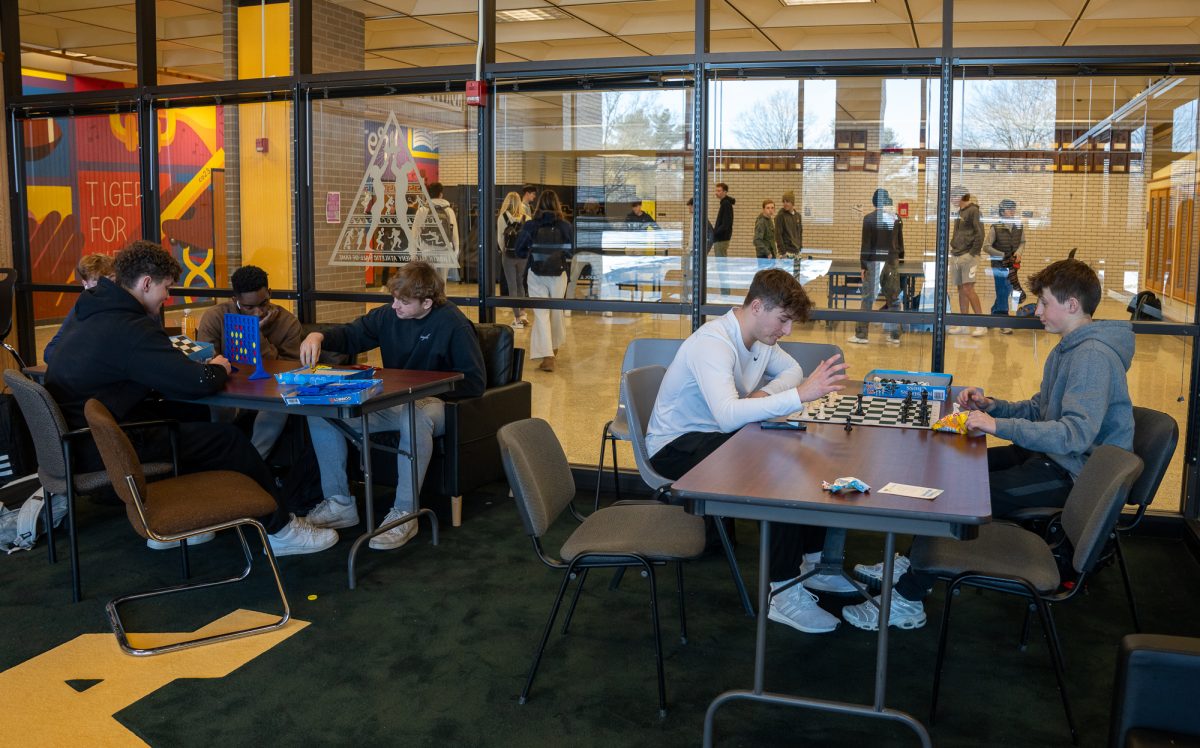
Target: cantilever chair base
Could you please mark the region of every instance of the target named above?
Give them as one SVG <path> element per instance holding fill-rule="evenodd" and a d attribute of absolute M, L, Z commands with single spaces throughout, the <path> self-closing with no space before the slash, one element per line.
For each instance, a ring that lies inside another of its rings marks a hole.
<path fill-rule="evenodd" d="M 107 603 L 106 610 L 109 621 L 121 650 L 127 654 L 135 656 L 152 656 L 273 631 L 283 627 L 290 619 L 290 610 L 275 557 L 263 526 L 254 519 L 240 519 L 170 536 L 154 536 L 155 540 L 170 541 L 179 541 L 199 534 L 232 528 L 236 530 L 245 558 L 245 566 L 240 574 L 228 578 L 205 582 L 187 583 L 117 597 Z M 282 606 L 282 613 L 279 618 L 271 623 L 239 630 L 179 641 L 157 647 L 136 647 L 130 644 L 126 629 L 118 611 L 119 606 L 131 601 L 161 596 L 175 593 L 220 586 L 241 581 L 247 578 L 252 568 L 252 554 L 241 527 L 249 524 L 256 530 L 263 543 L 266 556 L 273 575 Z"/>

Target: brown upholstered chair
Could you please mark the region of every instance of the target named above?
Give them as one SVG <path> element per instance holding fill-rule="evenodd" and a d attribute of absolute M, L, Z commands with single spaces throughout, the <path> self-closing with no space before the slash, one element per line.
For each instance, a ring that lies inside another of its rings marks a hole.
<path fill-rule="evenodd" d="M 148 484 L 131 443 L 105 406 L 93 398 L 85 404 L 85 415 L 113 486 L 125 504 L 130 524 L 141 537 L 167 542 L 180 541 L 199 534 L 232 528 L 236 529 L 245 558 L 245 567 L 239 575 L 213 581 L 182 584 L 115 598 L 105 607 L 120 648 L 130 655 L 153 655 L 275 630 L 286 624 L 290 617 L 290 610 L 277 565 L 264 526 L 254 518 L 272 513 L 276 509 L 274 498 L 246 475 L 229 471 L 210 471 L 179 476 Z M 137 648 L 130 645 L 117 607 L 127 601 L 222 585 L 243 580 L 249 575 L 252 565 L 252 554 L 242 531 L 242 525 L 252 526 L 260 536 L 284 609 L 278 621 L 237 631 L 185 640 L 154 648 Z"/>

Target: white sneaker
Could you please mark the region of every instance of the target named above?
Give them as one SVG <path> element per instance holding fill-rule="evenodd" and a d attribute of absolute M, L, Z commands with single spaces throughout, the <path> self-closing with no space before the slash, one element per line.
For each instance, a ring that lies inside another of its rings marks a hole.
<path fill-rule="evenodd" d="M 838 618 L 818 606 L 818 598 L 801 585 L 796 585 L 784 592 L 771 598 L 768 614 L 770 620 L 785 624 L 805 633 L 826 633 L 834 631 L 839 624 Z M 773 589 L 781 585 L 772 582 Z"/>
<path fill-rule="evenodd" d="M 854 577 L 873 587 L 878 587 L 882 584 L 883 562 L 872 565 L 857 564 L 854 568 Z M 893 583 L 897 582 L 904 573 L 909 570 L 911 563 L 909 558 L 897 552 L 894 556 Z"/>
<path fill-rule="evenodd" d="M 178 547 L 179 541 L 160 541 L 149 538 L 146 541 L 147 547 L 153 550 L 164 550 L 173 549 Z M 187 543 L 189 547 L 203 544 L 212 540 L 215 536 L 215 532 L 207 532 L 187 538 Z"/>
<path fill-rule="evenodd" d="M 866 337 L 860 337 L 856 334 L 848 338 L 848 342 L 855 344 L 865 344 L 869 343 L 869 339 Z"/>
<path fill-rule="evenodd" d="M 959 326 L 949 326 L 947 329 L 947 334 L 954 335 L 961 335 L 966 334 L 970 331 L 967 327 Z"/>
<path fill-rule="evenodd" d="M 910 601 L 897 594 L 893 594 L 890 608 L 889 625 L 901 629 L 916 629 L 924 626 L 927 620 L 922 601 Z M 844 607 L 842 611 L 842 618 L 859 629 L 877 631 L 879 627 L 879 596 L 875 596 L 872 601 Z"/>
<path fill-rule="evenodd" d="M 987 328 L 979 326 L 981 327 L 975 327 L 971 332 L 971 337 L 981 337 L 987 335 Z"/>
<path fill-rule="evenodd" d="M 404 545 L 418 534 L 418 519 L 413 519 L 403 524 L 398 526 L 382 534 L 371 538 L 369 542 L 370 548 L 378 550 L 388 550 L 398 548 Z M 387 524 L 399 519 L 410 516 L 410 512 L 400 510 L 393 507 L 388 513 L 381 524 Z"/>
<path fill-rule="evenodd" d="M 896 346 L 900 345 L 901 341 L 898 336 L 889 336 L 886 340 L 887 343 L 891 345 L 896 345 Z"/>
<path fill-rule="evenodd" d="M 302 518 L 293 515 L 288 525 L 268 537 L 274 556 L 298 555 L 319 552 L 330 548 L 338 542 L 338 533 L 332 529 L 315 527 Z"/>
<path fill-rule="evenodd" d="M 1013 334 L 1013 329 L 1011 328 L 1000 328 L 999 331 L 1002 334 L 1009 335 Z"/>
<path fill-rule="evenodd" d="M 356 504 L 352 496 L 336 495 L 326 498 L 310 511 L 305 518 L 308 523 L 314 527 L 336 529 L 351 527 L 359 524 L 359 516 Z"/>
<path fill-rule="evenodd" d="M 859 594 L 859 590 L 848 580 L 839 574 L 816 574 L 802 581 L 802 585 L 811 590 L 821 591 L 841 595 L 854 595 Z M 800 567 L 800 575 L 802 576 L 812 570 L 816 564 L 803 560 Z"/>

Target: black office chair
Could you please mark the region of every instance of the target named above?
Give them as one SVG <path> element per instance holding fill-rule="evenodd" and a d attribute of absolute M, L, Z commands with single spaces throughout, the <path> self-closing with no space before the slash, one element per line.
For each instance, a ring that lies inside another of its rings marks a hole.
<path fill-rule="evenodd" d="M 1072 550 L 1071 565 L 1077 574 L 1074 584 L 1063 590 L 1063 579 L 1053 550 L 1039 534 L 1003 521 L 981 526 L 977 538 L 967 541 L 944 538 L 919 537 L 914 541 L 910 556 L 913 567 L 949 581 L 940 632 L 929 724 L 934 721 L 948 636 L 953 599 L 964 585 L 1023 597 L 1038 614 L 1050 651 L 1058 686 L 1073 741 L 1077 738 L 1064 678 L 1064 661 L 1050 606 L 1073 598 L 1083 587 L 1100 558 L 1106 542 L 1117 521 L 1129 490 L 1142 470 L 1142 461 L 1134 454 L 1106 444 L 1097 449 L 1085 465 L 1071 491 L 1062 512 L 1062 530 Z"/>
<path fill-rule="evenodd" d="M 1109 744 L 1111 748 L 1154 748 L 1172 746 L 1176 748 L 1193 748 L 1200 745 L 1200 713 L 1195 708 L 1195 696 L 1200 690 L 1200 638 L 1154 635 L 1128 635 L 1122 639 L 1116 671 Z"/>
<path fill-rule="evenodd" d="M 13 268 L 0 268 L 0 345 L 14 357 L 22 370 L 26 369 L 26 364 L 16 349 L 7 342 L 7 338 L 12 329 L 14 318 L 14 308 L 15 286 L 18 279 L 17 271 Z"/>

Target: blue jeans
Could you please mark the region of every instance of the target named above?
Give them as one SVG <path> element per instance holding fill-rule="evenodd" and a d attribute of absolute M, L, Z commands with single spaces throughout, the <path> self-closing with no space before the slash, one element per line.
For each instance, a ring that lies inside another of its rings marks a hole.
<path fill-rule="evenodd" d="M 345 436 L 323 417 L 308 417 L 308 423 L 320 471 L 323 497 L 351 496 L 346 468 L 348 449 Z M 416 442 L 418 493 L 432 456 L 433 437 L 444 434 L 445 423 L 444 402 L 437 398 L 424 398 L 416 401 Z M 395 431 L 400 433 L 399 449 L 411 453 L 413 441 L 409 434 L 408 405 L 403 405 L 368 414 L 368 425 L 372 433 Z M 405 455 L 397 455 L 397 482 L 394 508 L 411 513 L 415 505 L 413 490 L 409 477 L 410 459 Z M 343 422 L 357 434 L 360 421 L 356 419 Z"/>
<path fill-rule="evenodd" d="M 994 281 L 996 297 L 991 309 L 991 314 L 998 315 L 1008 315 L 1012 289 L 1009 279 L 1009 268 L 993 266 L 989 269 Z"/>

